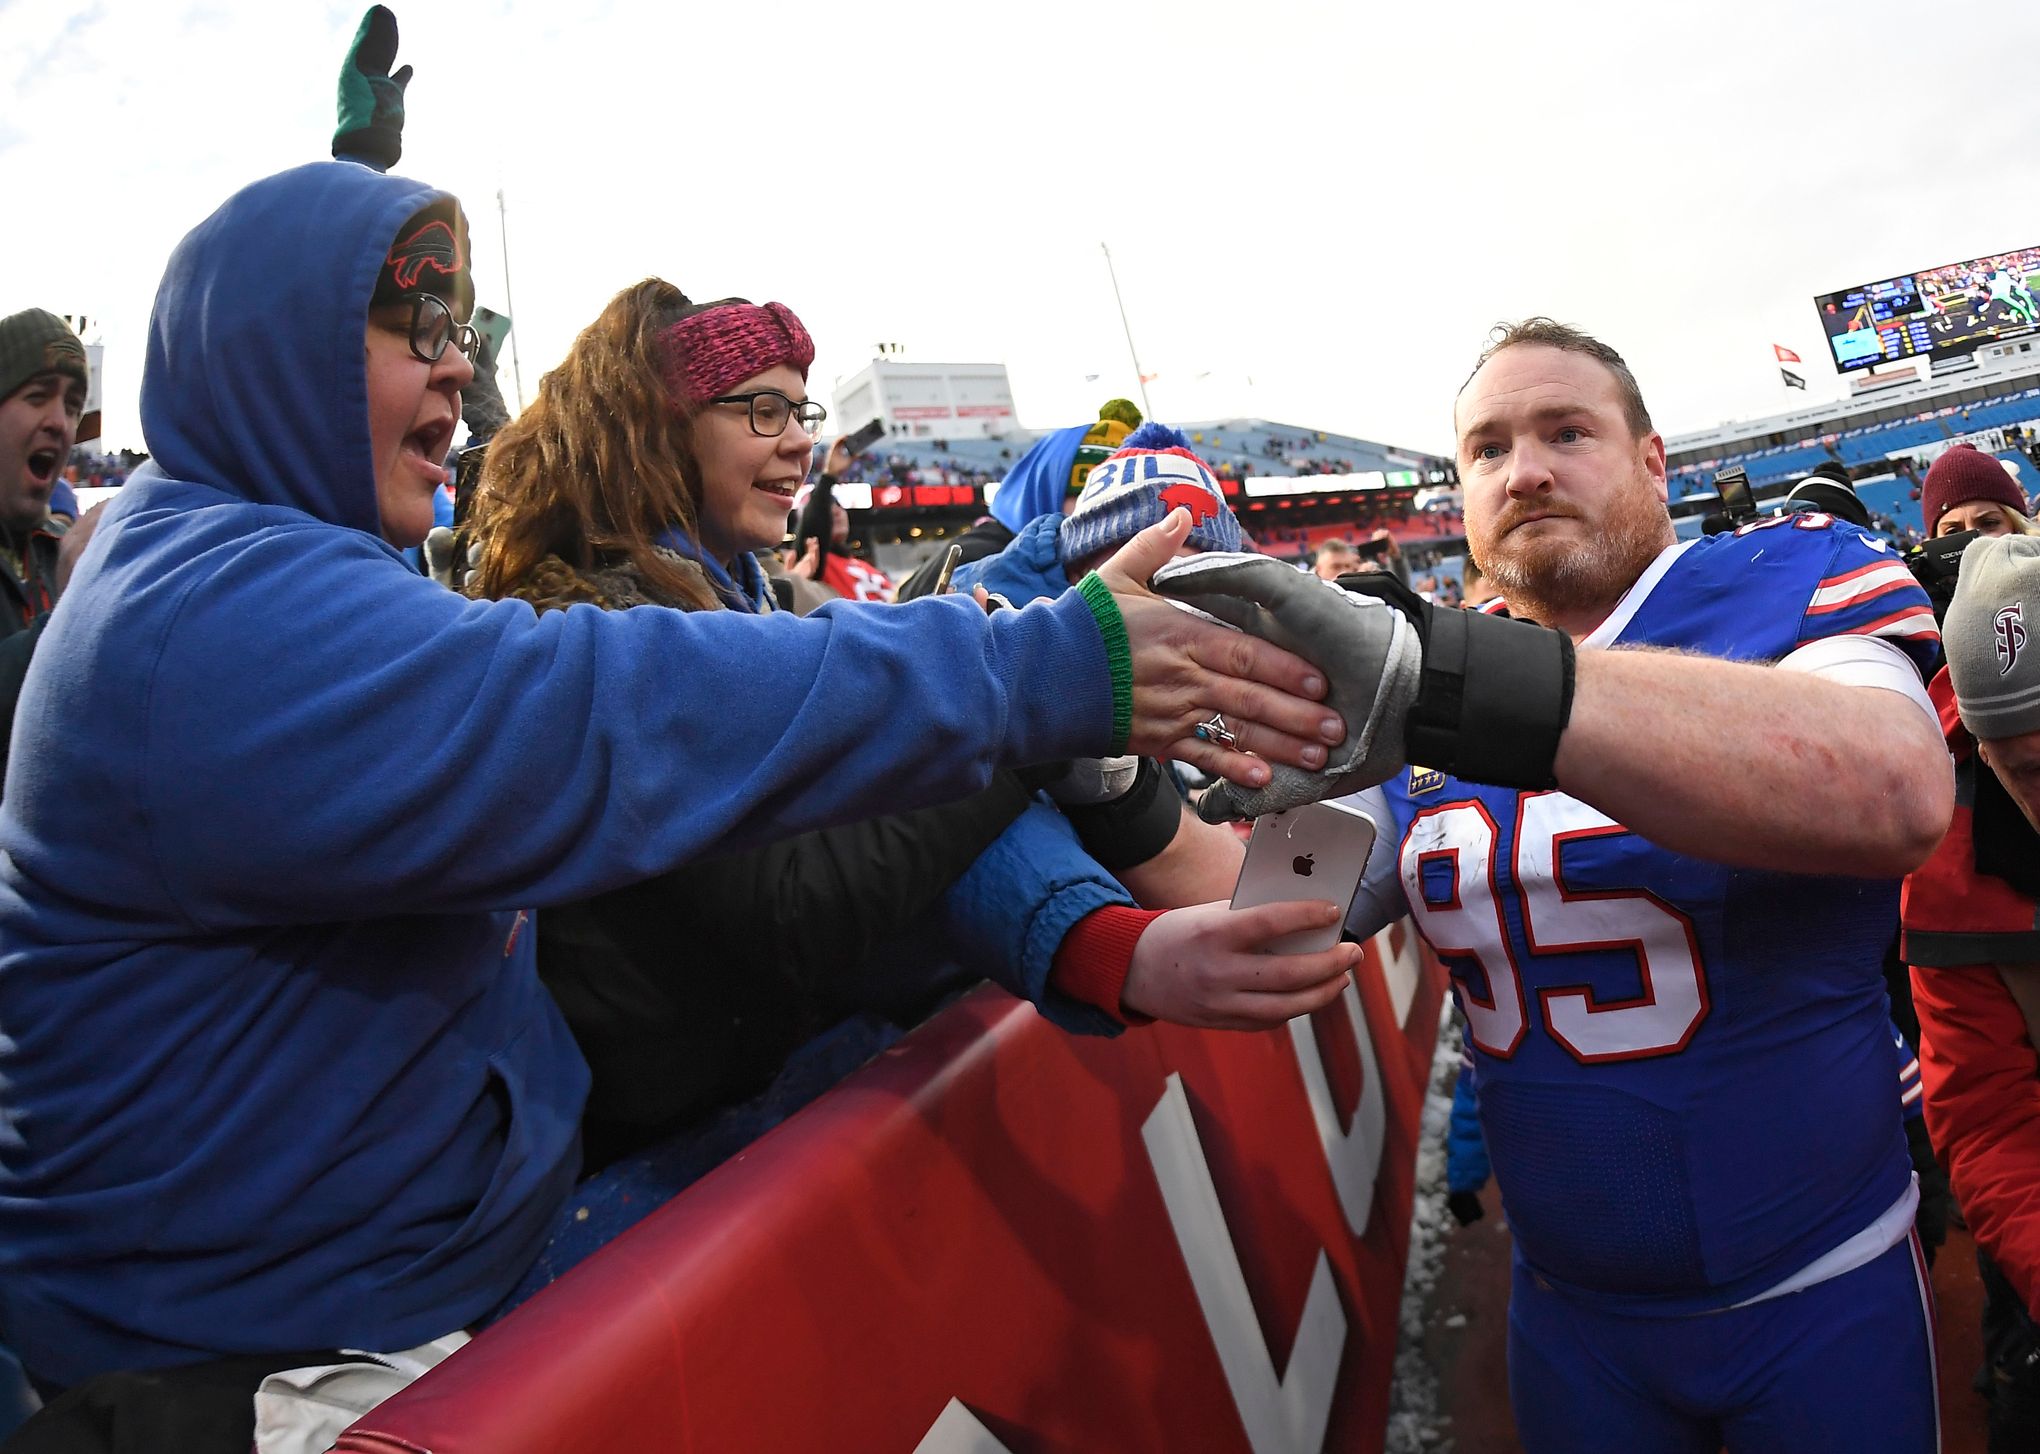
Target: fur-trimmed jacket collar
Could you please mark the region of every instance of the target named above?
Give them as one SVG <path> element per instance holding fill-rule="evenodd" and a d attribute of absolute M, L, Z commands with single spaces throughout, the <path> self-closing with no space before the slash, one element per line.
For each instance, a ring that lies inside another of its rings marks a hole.
<path fill-rule="evenodd" d="M 693 603 L 661 593 L 627 560 L 586 570 L 574 567 L 556 555 L 549 555 L 508 593 L 542 610 L 563 609 L 575 604 L 592 604 L 608 611 L 648 604 L 693 610 Z M 664 551 L 665 558 L 687 577 L 699 582 L 704 592 L 734 609 L 752 609 L 764 612 L 776 609 L 770 591 L 763 593 L 763 606 L 742 606 L 730 599 L 727 579 L 703 569 L 700 562 L 676 551 Z"/>

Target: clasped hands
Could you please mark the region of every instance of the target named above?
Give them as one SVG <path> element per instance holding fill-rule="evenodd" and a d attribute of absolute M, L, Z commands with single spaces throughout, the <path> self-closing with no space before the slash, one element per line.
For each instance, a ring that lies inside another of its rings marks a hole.
<path fill-rule="evenodd" d="M 1370 786 L 1392 775 L 1404 762 L 1403 724 L 1418 687 L 1423 653 L 1417 630 L 1401 611 L 1379 598 L 1339 589 L 1268 557 L 1216 552 L 1173 560 L 1190 522 L 1180 510 L 1140 535 L 1099 569 L 1125 620 L 1134 666 L 1134 720 L 1130 751 L 1180 759 L 1225 780 L 1207 796 L 1228 819 L 1252 817 Z M 1217 713 L 1225 733 L 1197 731 Z"/>
<path fill-rule="evenodd" d="M 1572 710 L 1576 649 L 1565 633 L 1499 616 L 1434 607 L 1393 577 L 1375 572 L 1328 583 L 1266 556 L 1213 552 L 1173 560 L 1190 526 L 1180 510 L 1136 538 L 1099 570 L 1126 622 L 1135 667 L 1134 750 L 1177 757 L 1226 780 L 1209 793 L 1199 811 L 1211 822 L 1249 818 L 1372 786 L 1413 761 L 1472 781 L 1502 787 L 1555 788 L 1555 759 Z"/>

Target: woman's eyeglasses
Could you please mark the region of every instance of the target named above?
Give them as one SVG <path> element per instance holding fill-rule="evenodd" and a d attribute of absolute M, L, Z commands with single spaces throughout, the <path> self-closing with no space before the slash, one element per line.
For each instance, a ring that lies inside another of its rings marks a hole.
<path fill-rule="evenodd" d="M 457 322 L 447 302 L 436 294 L 415 293 L 410 295 L 412 312 L 408 333 L 409 346 L 415 357 L 429 363 L 439 361 L 450 341 L 471 363 L 477 358 L 481 337 L 473 327 Z"/>
<path fill-rule="evenodd" d="M 740 394 L 723 396 L 707 400 L 709 404 L 743 404 L 748 406 L 750 429 L 760 437 L 777 437 L 783 434 L 790 421 L 798 421 L 801 427 L 811 438 L 816 436 L 828 415 L 827 409 L 816 401 L 795 401 L 777 390 L 761 390 Z"/>

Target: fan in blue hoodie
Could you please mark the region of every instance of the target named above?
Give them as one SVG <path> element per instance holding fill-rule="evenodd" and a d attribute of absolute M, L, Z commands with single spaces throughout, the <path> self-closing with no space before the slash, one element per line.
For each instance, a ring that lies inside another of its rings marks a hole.
<path fill-rule="evenodd" d="M 468 602 L 407 569 L 397 551 L 425 535 L 465 379 L 466 222 L 445 194 L 348 163 L 314 163 L 250 185 L 191 233 L 172 256 L 151 322 L 140 409 L 152 459 L 106 511 L 23 687 L 0 839 L 0 1332 L 47 1383 L 274 1349 L 405 1348 L 479 1319 L 501 1300 L 540 1248 L 573 1183 L 586 1070 L 535 974 L 524 908 L 580 898 L 661 872 L 704 850 L 974 791 L 996 766 L 1131 750 L 1188 753 L 1261 780 L 1267 767 L 1182 738 L 1199 700 L 1273 724 L 1245 728 L 1276 761 L 1322 764 L 1295 734 L 1320 730 L 1324 708 L 1190 665 L 1236 641 L 1140 594 L 1113 595 L 1095 578 L 1059 602 L 989 617 L 962 598 L 807 618 L 658 610 L 534 612 L 522 602 Z M 1253 675 L 1295 693 L 1313 687 L 1306 665 L 1272 648 L 1256 652 Z M 1172 535 L 1132 557 L 1158 566 Z"/>

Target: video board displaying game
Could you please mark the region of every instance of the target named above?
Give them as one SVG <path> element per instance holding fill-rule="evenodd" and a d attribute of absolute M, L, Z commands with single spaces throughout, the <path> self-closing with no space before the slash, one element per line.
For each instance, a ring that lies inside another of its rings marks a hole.
<path fill-rule="evenodd" d="M 1914 358 L 1970 353 L 1992 341 L 2040 331 L 2040 245 L 1944 265 L 1819 296 L 1814 300 L 1837 370 L 1846 372 Z"/>

